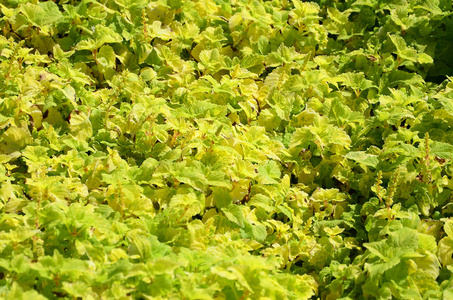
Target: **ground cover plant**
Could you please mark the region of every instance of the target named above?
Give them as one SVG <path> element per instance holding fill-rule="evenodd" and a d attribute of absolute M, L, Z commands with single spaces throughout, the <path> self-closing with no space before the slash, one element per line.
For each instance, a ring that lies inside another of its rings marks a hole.
<path fill-rule="evenodd" d="M 80 0 L 0 0 L 0 298 L 11 299 L 453 299 L 453 163 L 453 25 L 451 0 L 262 1 L 258 0 Z"/>

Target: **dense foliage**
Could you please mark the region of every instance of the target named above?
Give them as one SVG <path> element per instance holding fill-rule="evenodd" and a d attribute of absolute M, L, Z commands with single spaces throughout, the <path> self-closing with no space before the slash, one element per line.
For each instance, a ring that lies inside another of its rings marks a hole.
<path fill-rule="evenodd" d="M 62 0 L 58 1 L 0 0 L 0 42 L 0 297 L 8 299 L 305 299 L 453 299 L 453 163 L 453 59 L 453 25 L 451 0 L 320 0 L 316 2 L 243 0 Z"/>

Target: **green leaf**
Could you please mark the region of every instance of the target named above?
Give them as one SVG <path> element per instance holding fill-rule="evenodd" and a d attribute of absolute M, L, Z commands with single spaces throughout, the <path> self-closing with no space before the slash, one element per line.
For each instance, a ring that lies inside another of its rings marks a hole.
<path fill-rule="evenodd" d="M 173 274 L 174 270 L 178 268 L 180 264 L 173 258 L 169 257 L 162 257 L 154 259 L 150 265 L 150 269 L 152 270 L 153 274 L 159 275 L 168 274 Z"/>
<path fill-rule="evenodd" d="M 448 237 L 453 238 L 453 223 L 452 221 L 448 221 L 444 224 L 444 228 L 445 232 L 448 236 Z"/>
<path fill-rule="evenodd" d="M 350 87 L 355 91 L 362 91 L 373 87 L 377 87 L 372 83 L 372 81 L 365 78 L 365 74 L 361 72 L 357 73 L 349 72 L 348 73 L 344 73 L 338 76 L 336 80 L 339 82 L 343 83 L 345 86 Z"/>
<path fill-rule="evenodd" d="M 175 172 L 175 178 L 179 181 L 183 183 L 187 184 L 198 190 L 202 191 L 206 190 L 206 189 L 208 185 L 208 181 L 205 176 L 198 167 L 186 167 Z"/>
<path fill-rule="evenodd" d="M 213 171 L 209 173 L 207 177 L 207 183 L 211 186 L 222 187 L 227 189 L 231 189 L 232 188 L 232 184 L 229 179 L 229 178 L 226 177 L 224 172 L 218 171 Z"/>
<path fill-rule="evenodd" d="M 365 243 L 364 246 L 374 255 L 380 258 L 381 262 L 375 263 L 366 267 L 370 272 L 371 277 L 373 277 L 382 274 L 386 271 L 398 265 L 403 258 L 418 258 L 424 256 L 416 252 L 419 245 L 418 235 L 415 230 L 407 228 L 402 228 L 397 231 L 390 233 L 388 239 L 370 243 Z"/>
<path fill-rule="evenodd" d="M 174 210 L 177 215 L 183 220 L 190 218 L 196 215 L 201 213 L 205 206 L 203 201 L 193 193 L 189 194 L 179 194 L 172 197 L 170 203 L 170 208 Z"/>
<path fill-rule="evenodd" d="M 432 57 L 425 53 L 421 53 L 417 55 L 419 56 L 418 57 L 417 61 L 421 64 L 433 64 L 433 62 L 434 62 Z"/>
<path fill-rule="evenodd" d="M 0 145 L 0 152 L 4 154 L 10 154 L 17 151 L 21 150 L 26 147 L 26 145 L 32 143 L 32 138 L 28 130 L 21 128 L 15 127 L 11 127 L 5 131 L 1 136 L 2 141 Z"/>
<path fill-rule="evenodd" d="M 68 85 L 62 89 L 60 90 L 66 97 L 70 102 L 75 109 L 79 108 L 78 107 L 77 102 L 77 96 L 75 90 L 72 86 Z"/>
<path fill-rule="evenodd" d="M 256 194 L 258 195 L 254 195 L 250 200 L 248 204 L 251 206 L 253 206 L 264 209 L 267 213 L 274 211 L 274 207 L 273 206 L 272 201 L 268 196 L 261 194 Z"/>
<path fill-rule="evenodd" d="M 405 41 L 402 37 L 395 35 L 391 35 L 389 36 L 396 48 L 396 53 L 400 58 L 411 61 L 416 62 L 418 61 L 418 57 L 417 52 L 413 49 L 409 47 L 408 48 Z M 422 61 L 426 61 L 426 56 L 428 55 L 424 55 L 423 57 L 422 55 Z"/>
<path fill-rule="evenodd" d="M 241 67 L 244 68 L 250 68 L 263 63 L 263 57 L 259 55 L 253 54 L 252 54 L 245 56 L 241 61 Z"/>
<path fill-rule="evenodd" d="M 353 160 L 361 164 L 374 168 L 376 168 L 379 163 L 379 161 L 378 156 L 370 154 L 365 153 L 367 152 L 361 151 L 351 151 L 344 155 L 345 158 Z"/>
<path fill-rule="evenodd" d="M 91 123 L 88 116 L 85 113 L 81 112 L 75 112 L 71 114 L 70 119 L 70 126 L 69 126 L 72 134 L 78 139 L 83 141 L 88 139 L 89 138 L 93 135 L 93 131 Z"/>
<path fill-rule="evenodd" d="M 104 67 L 110 68 L 114 68 L 116 64 L 116 56 L 114 51 L 112 47 L 107 45 L 103 45 L 99 50 L 96 57 L 99 64 L 103 66 Z"/>
<path fill-rule="evenodd" d="M 98 49 L 105 44 L 117 43 L 121 43 L 123 39 L 119 34 L 109 27 L 108 27 L 99 24 L 92 28 L 93 32 L 93 38 L 86 39 L 79 42 L 76 47 L 77 50 L 91 50 Z"/>
<path fill-rule="evenodd" d="M 308 88 L 308 85 L 306 81 L 301 76 L 297 76 L 295 75 L 290 77 L 286 80 L 283 86 L 284 89 L 289 91 L 292 92 L 298 92 L 304 90 Z"/>
<path fill-rule="evenodd" d="M 267 236 L 266 226 L 260 224 L 256 225 L 252 224 L 248 222 L 245 222 L 244 231 L 246 235 L 250 238 L 255 240 L 260 243 L 263 243 Z"/>
<path fill-rule="evenodd" d="M 24 300 L 29 299 L 44 300 L 48 299 L 44 296 L 39 294 L 37 291 L 33 290 L 24 291 L 18 283 L 14 281 L 11 286 L 11 288 L 7 294 L 6 295 L 6 300 Z"/>
<path fill-rule="evenodd" d="M 58 5 L 51 1 L 47 1 L 45 2 L 41 2 L 37 4 L 28 3 L 21 5 L 21 11 L 34 26 L 41 27 L 48 25 L 56 25 L 63 20 L 63 15 L 59 10 Z"/>
<path fill-rule="evenodd" d="M 270 44 L 268 38 L 264 36 L 260 36 L 258 40 L 257 45 L 259 52 L 263 55 L 267 55 L 270 51 Z"/>
<path fill-rule="evenodd" d="M 347 196 L 343 193 L 342 193 L 337 189 L 326 189 L 318 188 L 318 189 L 314 191 L 310 199 L 311 200 L 317 202 L 326 202 L 324 201 L 331 202 L 342 202 L 346 200 L 347 200 Z"/>
<path fill-rule="evenodd" d="M 438 248 L 438 257 L 440 262 L 444 267 L 453 263 L 453 258 L 451 254 L 452 252 L 453 254 L 453 238 L 449 237 L 445 237 L 439 241 Z"/>
<path fill-rule="evenodd" d="M 448 143 L 434 141 L 430 146 L 431 148 L 431 154 L 435 155 L 440 158 L 445 159 L 452 159 L 453 157 L 453 145 L 452 145 Z"/>
<path fill-rule="evenodd" d="M 244 223 L 245 219 L 244 214 L 242 210 L 239 206 L 234 204 L 230 204 L 230 205 L 221 209 L 223 213 L 224 213 L 228 220 L 236 224 L 240 227 L 244 227 Z"/>
<path fill-rule="evenodd" d="M 276 179 L 280 178 L 280 173 L 281 175 L 280 169 L 275 161 L 267 161 L 266 164 L 262 165 L 258 168 L 258 179 L 260 183 L 265 184 L 275 184 L 279 182 Z"/>
<path fill-rule="evenodd" d="M 444 97 L 439 97 L 438 101 L 442 104 L 442 106 L 448 114 L 449 113 L 452 117 L 453 115 L 453 99 Z"/>
<path fill-rule="evenodd" d="M 232 205 L 232 198 L 228 191 L 223 188 L 222 188 L 215 187 L 211 188 L 214 201 L 215 201 L 216 205 L 217 208 L 221 209 L 225 207 L 228 207 L 231 203 Z"/>

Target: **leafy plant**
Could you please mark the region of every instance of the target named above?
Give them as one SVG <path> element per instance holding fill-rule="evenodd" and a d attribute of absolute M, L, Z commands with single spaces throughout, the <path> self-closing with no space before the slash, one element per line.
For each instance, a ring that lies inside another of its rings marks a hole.
<path fill-rule="evenodd" d="M 453 176 L 453 68 L 451 61 L 452 4 L 442 0 L 265 1 L 179 0 L 140 1 L 112 0 L 50 1 L 6 0 L 0 3 L 0 272 L 0 296 L 6 299 L 166 299 L 392 299 L 449 299 L 453 294 L 453 207 L 452 202 Z"/>

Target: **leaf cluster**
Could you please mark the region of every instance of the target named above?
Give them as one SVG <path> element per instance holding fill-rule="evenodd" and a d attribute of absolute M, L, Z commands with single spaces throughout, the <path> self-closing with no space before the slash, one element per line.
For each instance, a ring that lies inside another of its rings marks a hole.
<path fill-rule="evenodd" d="M 442 0 L 263 1 L 181 0 L 107 0 L 53 1 L 3 0 L 0 7 L 0 296 L 9 299 L 312 299 L 448 299 L 453 295 L 453 208 L 451 192 L 453 188 L 453 67 L 451 63 L 452 3 Z"/>

